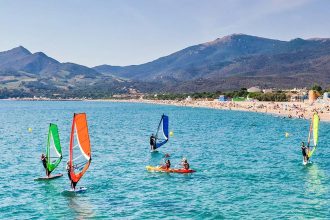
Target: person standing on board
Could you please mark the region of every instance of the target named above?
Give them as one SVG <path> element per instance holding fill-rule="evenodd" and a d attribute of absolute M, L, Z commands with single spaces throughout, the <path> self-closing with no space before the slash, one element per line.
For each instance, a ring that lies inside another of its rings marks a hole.
<path fill-rule="evenodd" d="M 185 170 L 189 170 L 190 166 L 189 163 L 188 163 L 186 158 L 183 158 L 182 161 L 182 165 Z"/>
<path fill-rule="evenodd" d="M 302 151 L 303 159 L 305 163 L 307 163 L 309 158 L 308 157 L 309 150 L 309 146 L 305 146 L 305 144 L 303 141 L 301 147 Z"/>
<path fill-rule="evenodd" d="M 66 169 L 68 174 L 68 177 L 71 183 L 71 187 L 74 191 L 75 189 L 75 187 L 77 183 L 72 181 L 70 173 L 71 173 L 72 166 L 71 168 L 70 163 L 71 162 L 67 161 Z"/>
<path fill-rule="evenodd" d="M 47 159 L 45 155 L 43 153 L 41 156 L 41 160 L 46 172 L 46 176 L 49 177 L 50 173 L 47 167 Z"/>
<path fill-rule="evenodd" d="M 150 146 L 151 150 L 155 150 L 156 149 L 156 145 L 155 147 L 156 143 L 156 139 L 153 133 L 150 137 Z"/>

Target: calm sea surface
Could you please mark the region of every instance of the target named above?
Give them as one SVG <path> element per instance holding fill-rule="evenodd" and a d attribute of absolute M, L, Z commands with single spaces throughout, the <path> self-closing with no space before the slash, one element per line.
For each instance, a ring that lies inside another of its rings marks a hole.
<path fill-rule="evenodd" d="M 158 219 L 162 218 L 175 219 L 236 219 L 297 218 L 330 219 L 330 123 L 321 122 L 320 129 L 319 147 L 312 159 L 314 163 L 303 167 L 300 146 L 300 141 L 307 141 L 309 122 L 305 120 L 287 119 L 254 113 L 226 111 L 207 109 L 141 104 L 101 102 L 34 102 L 0 101 L 0 146 L 1 150 L 0 169 L 0 219 L 16 218 L 21 219 L 40 218 L 44 219 L 69 218 L 87 219 L 108 218 L 135 219 Z M 68 158 L 69 138 L 73 112 L 87 112 L 92 150 L 92 164 L 78 185 L 88 187 L 85 193 L 72 196 L 63 195 L 61 191 L 69 189 L 70 184 L 65 171 L 65 162 Z M 51 122 L 58 125 L 64 157 L 63 161 L 54 173 L 64 173 L 64 177 L 46 182 L 35 182 L 34 178 L 44 176 L 44 171 L 39 156 L 44 152 L 47 139 L 48 126 Z M 172 166 L 177 166 L 183 156 L 188 158 L 191 167 L 198 172 L 189 175 L 158 173 L 148 173 L 145 169 L 145 165 L 158 165 L 165 153 L 170 153 Z M 170 141 L 156 153 L 149 153 L 149 135 L 154 132 L 163 113 L 170 117 L 170 129 L 174 134 Z M 289 137 L 285 138 L 285 132 L 291 133 Z"/>

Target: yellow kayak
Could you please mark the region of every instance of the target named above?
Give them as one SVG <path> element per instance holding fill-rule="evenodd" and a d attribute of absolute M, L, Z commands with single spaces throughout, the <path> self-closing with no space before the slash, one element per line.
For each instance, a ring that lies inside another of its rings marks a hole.
<path fill-rule="evenodd" d="M 154 172 L 160 172 L 177 173 L 192 173 L 197 171 L 190 169 L 171 169 L 171 168 L 169 169 L 163 168 L 159 166 L 153 167 L 155 166 L 146 166 L 147 171 Z"/>

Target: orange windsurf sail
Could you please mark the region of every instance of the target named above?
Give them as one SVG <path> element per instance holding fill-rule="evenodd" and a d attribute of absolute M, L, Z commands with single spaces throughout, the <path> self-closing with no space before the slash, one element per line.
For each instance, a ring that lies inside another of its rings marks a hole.
<path fill-rule="evenodd" d="M 71 167 L 70 176 L 72 181 L 77 183 L 88 169 L 91 162 L 91 151 L 90 140 L 88 130 L 87 120 L 86 113 L 75 113 L 73 118 L 71 134 L 70 138 L 69 161 L 69 166 Z"/>

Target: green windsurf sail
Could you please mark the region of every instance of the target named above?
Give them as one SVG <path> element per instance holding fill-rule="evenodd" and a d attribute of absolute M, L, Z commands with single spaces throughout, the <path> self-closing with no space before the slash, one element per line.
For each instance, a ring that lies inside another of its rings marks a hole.
<path fill-rule="evenodd" d="M 48 140 L 46 149 L 47 167 L 48 171 L 51 172 L 58 166 L 61 161 L 62 157 L 62 153 L 59 136 L 58 129 L 57 125 L 53 124 L 50 124 L 49 129 L 48 136 Z"/>
<path fill-rule="evenodd" d="M 319 121 L 320 121 L 319 117 L 317 113 L 314 113 L 313 117 L 312 118 L 310 128 L 308 140 L 308 146 L 310 145 L 311 139 L 312 138 L 313 138 L 313 142 L 314 146 L 312 146 L 312 151 L 311 149 L 309 153 L 308 154 L 309 159 L 314 153 L 318 145 L 319 126 Z M 314 137 L 311 137 L 312 136 Z"/>

